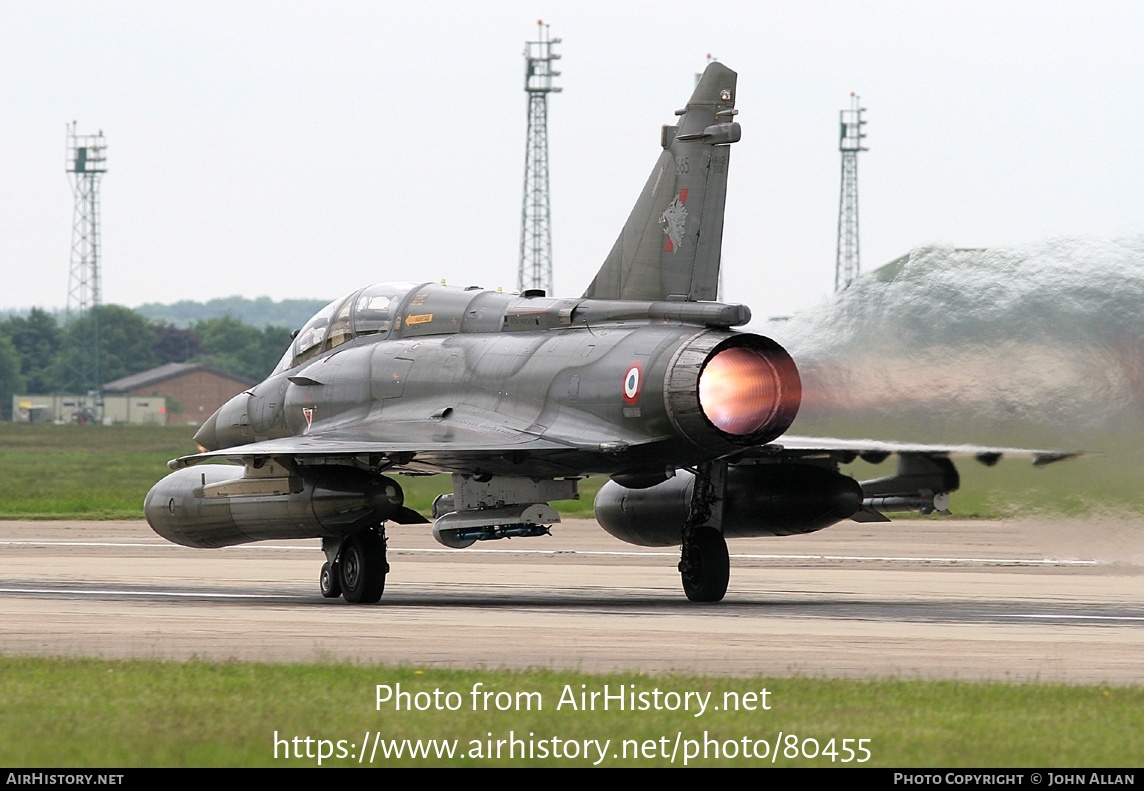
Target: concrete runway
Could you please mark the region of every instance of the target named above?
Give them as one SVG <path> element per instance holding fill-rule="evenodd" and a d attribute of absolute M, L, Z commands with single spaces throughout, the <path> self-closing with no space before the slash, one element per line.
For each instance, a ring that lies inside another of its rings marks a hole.
<path fill-rule="evenodd" d="M 0 654 L 303 661 L 343 660 L 439 667 L 673 671 L 700 673 L 1144 683 L 1144 520 L 975 522 L 928 518 L 875 526 L 847 523 L 810 536 L 732 541 L 732 583 L 724 603 L 696 606 L 685 601 L 677 576 L 677 550 L 646 550 L 617 542 L 588 520 L 559 524 L 551 537 L 491 542 L 464 551 L 440 548 L 424 528 L 391 527 L 388 584 L 381 605 L 354 606 L 320 597 L 316 581 L 323 558 L 316 541 L 273 542 L 219 550 L 194 550 L 167 544 L 141 522 L 0 522 Z"/>

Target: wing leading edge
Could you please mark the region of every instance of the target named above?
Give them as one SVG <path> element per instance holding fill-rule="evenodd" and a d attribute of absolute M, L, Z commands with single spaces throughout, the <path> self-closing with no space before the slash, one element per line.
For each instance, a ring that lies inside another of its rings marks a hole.
<path fill-rule="evenodd" d="M 859 458 L 869 461 L 880 461 L 893 454 L 912 454 L 939 457 L 971 457 L 990 467 L 1004 457 L 1030 458 L 1035 466 L 1042 466 L 1066 459 L 1090 455 L 1083 451 L 1070 451 L 987 446 L 968 444 L 925 444 L 863 439 L 853 439 L 783 436 L 771 447 L 790 457 L 827 457 L 844 464 Z"/>
<path fill-rule="evenodd" d="M 521 434 L 512 438 L 493 440 L 486 436 L 444 439 L 429 441 L 372 440 L 331 435 L 292 437 L 261 441 L 219 450 L 184 456 L 167 463 L 171 469 L 178 469 L 211 460 L 225 460 L 240 461 L 252 458 L 303 457 L 319 458 L 373 456 L 397 458 L 423 455 L 433 457 L 443 454 L 462 456 L 481 454 L 521 452 L 550 452 L 567 451 L 574 446 L 534 436 Z"/>

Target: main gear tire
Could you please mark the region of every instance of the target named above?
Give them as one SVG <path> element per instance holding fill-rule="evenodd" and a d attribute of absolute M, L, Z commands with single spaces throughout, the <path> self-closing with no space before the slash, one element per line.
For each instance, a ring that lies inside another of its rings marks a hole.
<path fill-rule="evenodd" d="M 383 594 L 388 566 L 386 559 L 385 540 L 373 530 L 366 530 L 347 539 L 343 547 L 338 564 L 338 574 L 343 598 L 350 603 L 370 604 L 378 602 Z"/>
<path fill-rule="evenodd" d="M 682 583 L 687 598 L 692 602 L 709 603 L 721 601 L 724 597 L 728 588 L 730 567 L 729 554 L 725 539 L 722 533 L 712 528 L 702 527 L 693 530 L 688 538 L 689 546 L 685 547 L 684 558 L 680 568 Z"/>
<path fill-rule="evenodd" d="M 339 598 L 342 594 L 342 589 L 337 565 L 332 567 L 329 562 L 325 562 L 322 567 L 320 574 L 319 585 L 321 593 L 324 598 Z"/>

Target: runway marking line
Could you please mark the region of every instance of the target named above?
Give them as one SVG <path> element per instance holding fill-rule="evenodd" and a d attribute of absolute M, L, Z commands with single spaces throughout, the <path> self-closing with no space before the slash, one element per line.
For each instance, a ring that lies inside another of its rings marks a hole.
<path fill-rule="evenodd" d="M 1144 616 L 1115 616 L 1052 614 L 1000 614 L 996 617 L 1011 618 L 1036 619 L 1059 620 L 1097 620 L 1120 621 L 1144 621 Z"/>
<path fill-rule="evenodd" d="M 911 557 L 907 556 L 845 556 L 798 554 L 759 554 L 731 553 L 730 558 L 753 560 L 800 560 L 870 562 L 894 562 L 1039 566 L 1090 566 L 1107 565 L 1107 561 L 1087 560 L 996 558 Z M 621 557 L 676 557 L 679 552 L 643 551 L 494 549 L 408 548 L 390 547 L 388 551 L 403 554 L 455 554 L 462 551 L 468 554 L 487 554 L 608 556 Z M 159 548 L 166 549 L 185 548 L 166 542 L 90 542 L 35 540 L 11 541 L 0 541 L 0 546 L 41 546 L 109 548 Z M 265 550 L 314 552 L 317 547 L 265 544 L 223 547 L 224 550 Z"/>
<path fill-rule="evenodd" d="M 292 596 L 288 594 L 250 594 L 206 592 L 190 592 L 151 590 L 142 591 L 119 589 L 79 589 L 57 588 L 32 589 L 22 588 L 0 588 L 0 594 L 59 595 L 73 595 L 198 599 L 202 598 L 244 600 L 307 598 L 303 596 Z M 1144 616 L 1125 616 L 1069 614 L 1010 613 L 1012 614 L 998 614 L 993 617 L 1051 621 L 1055 620 L 1133 622 L 1144 622 Z"/>
<path fill-rule="evenodd" d="M 211 592 L 144 591 L 137 591 L 117 589 L 56 589 L 52 588 L 36 589 L 12 588 L 0 588 L 0 593 L 55 595 L 91 595 L 171 597 L 184 598 L 257 599 L 273 599 L 290 598 L 287 594 L 234 594 Z"/>

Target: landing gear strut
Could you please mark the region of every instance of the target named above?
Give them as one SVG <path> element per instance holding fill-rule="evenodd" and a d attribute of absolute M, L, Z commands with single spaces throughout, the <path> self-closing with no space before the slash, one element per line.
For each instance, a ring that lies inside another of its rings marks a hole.
<path fill-rule="evenodd" d="M 689 514 L 682 530 L 682 546 L 679 567 L 683 587 L 688 600 L 695 602 L 717 602 L 723 599 L 728 589 L 730 566 L 728 549 L 722 531 L 722 509 L 725 485 L 726 463 L 714 463 L 701 465 L 696 472 Z"/>
<path fill-rule="evenodd" d="M 320 587 L 323 597 L 330 598 L 343 597 L 347 603 L 377 603 L 382 596 L 389 567 L 386 558 L 386 541 L 384 526 L 377 526 L 352 535 L 343 541 L 334 561 L 328 561 L 323 565 L 320 577 Z"/>

